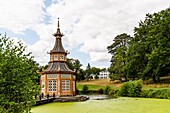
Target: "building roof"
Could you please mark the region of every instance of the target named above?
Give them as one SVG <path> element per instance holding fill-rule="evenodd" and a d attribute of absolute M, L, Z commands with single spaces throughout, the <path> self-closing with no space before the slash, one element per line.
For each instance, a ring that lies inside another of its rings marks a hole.
<path fill-rule="evenodd" d="M 70 70 L 65 62 L 50 62 L 47 69 L 43 71 L 45 72 L 43 73 L 74 73 L 74 71 Z"/>
<path fill-rule="evenodd" d="M 67 54 L 67 53 L 63 47 L 61 40 L 61 38 L 56 38 L 55 44 L 53 48 L 50 52 L 51 53 L 55 53 L 60 52 L 58 53 L 63 53 Z"/>
<path fill-rule="evenodd" d="M 66 60 L 62 61 L 59 60 L 55 61 L 53 61 L 53 60 L 49 62 L 48 67 L 43 73 L 70 73 L 70 74 L 75 72 L 69 69 L 67 63 L 66 65 Z M 58 21 L 58 25 L 57 32 L 52 35 L 56 37 L 55 43 L 53 48 L 50 52 L 50 55 L 64 53 L 66 58 L 67 53 L 64 48 L 62 44 L 61 37 L 64 36 L 60 31 L 59 24 L 59 19 Z"/>
<path fill-rule="evenodd" d="M 53 48 L 50 52 L 51 53 L 55 53 L 60 52 L 58 53 L 63 53 L 67 54 L 67 53 L 63 47 L 61 37 L 64 36 L 60 31 L 59 22 L 59 17 L 58 20 L 58 25 L 57 32 L 52 35 L 56 37 L 55 44 Z"/>

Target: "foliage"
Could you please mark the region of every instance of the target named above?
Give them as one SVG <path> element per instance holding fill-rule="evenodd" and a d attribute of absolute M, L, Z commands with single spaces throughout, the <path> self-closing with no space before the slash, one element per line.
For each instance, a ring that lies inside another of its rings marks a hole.
<path fill-rule="evenodd" d="M 82 93 L 84 94 L 88 93 L 89 88 L 88 87 L 87 85 L 84 85 L 82 89 Z"/>
<path fill-rule="evenodd" d="M 86 74 L 85 70 L 81 69 L 80 69 L 77 77 L 77 81 L 85 80 L 85 72 Z"/>
<path fill-rule="evenodd" d="M 97 79 L 99 79 L 99 76 L 96 74 L 94 78 Z"/>
<path fill-rule="evenodd" d="M 46 66 L 40 66 L 38 71 L 41 72 L 49 67 L 47 66 L 49 65 L 44 65 Z"/>
<path fill-rule="evenodd" d="M 121 76 L 120 78 L 119 74 L 110 74 L 109 77 L 111 80 L 111 81 L 118 80 L 122 81 Z"/>
<path fill-rule="evenodd" d="M 98 93 L 100 94 L 104 94 L 102 93 L 104 92 L 102 88 L 100 88 L 99 90 L 98 88 Z"/>
<path fill-rule="evenodd" d="M 78 90 L 76 87 L 76 93 L 77 95 L 80 94 L 79 88 Z"/>
<path fill-rule="evenodd" d="M 112 54 L 111 63 L 109 70 L 110 74 L 113 74 L 110 76 L 113 81 L 113 79 L 116 80 L 114 79 L 120 80 L 122 76 L 123 77 L 124 77 L 127 82 L 127 78 L 125 74 L 124 73 L 124 67 L 126 63 L 125 60 L 126 62 L 126 52 L 128 48 L 128 44 L 129 40 L 133 37 L 130 37 L 130 35 L 128 35 L 125 33 L 118 35 L 114 38 L 113 42 L 114 40 L 113 44 L 112 44 L 109 46 L 107 48 L 109 52 L 110 53 Z M 114 77 L 115 76 L 117 77 Z"/>
<path fill-rule="evenodd" d="M 102 70 L 99 68 L 93 67 L 91 68 L 92 74 L 99 75 L 99 72 Z"/>
<path fill-rule="evenodd" d="M 37 81 L 38 75 L 36 71 L 38 68 L 38 64 L 34 61 L 32 55 L 31 57 L 30 53 L 26 55 L 25 48 L 21 42 L 16 43 L 19 45 L 14 44 L 14 41 L 9 39 L 6 35 L 0 35 L 0 84 L 0 112 L 3 113 L 18 113 L 29 112 L 32 104 L 34 104 L 35 100 L 33 97 L 38 94 L 39 88 L 37 85 Z"/>
<path fill-rule="evenodd" d="M 133 78 L 133 79 L 137 78 L 141 78 L 144 80 L 150 78 L 152 78 L 154 82 L 156 82 L 160 80 L 160 76 L 162 76 L 167 75 L 170 71 L 170 29 L 170 8 L 163 10 L 160 12 L 152 14 L 147 14 L 145 19 L 144 21 L 139 23 L 139 27 L 136 27 L 134 31 L 135 31 L 134 38 L 131 40 L 129 48 L 127 54 L 127 60 L 126 64 L 125 71 L 128 77 L 129 78 Z"/>
<path fill-rule="evenodd" d="M 73 58 L 69 59 L 68 57 L 67 62 L 67 64 L 70 69 L 75 71 L 76 80 L 78 81 L 83 80 L 84 80 L 84 74 L 82 69 L 81 68 L 82 65 L 78 59 L 71 59 Z"/>
<path fill-rule="evenodd" d="M 88 63 L 87 67 L 86 68 L 86 75 L 85 76 L 86 80 L 89 80 L 90 78 L 90 74 L 92 74 L 92 72 L 90 64 Z"/>
<path fill-rule="evenodd" d="M 142 90 L 142 92 L 140 96 L 142 97 L 149 98 L 155 98 L 166 99 L 170 99 L 170 89 L 151 89 L 147 90 Z"/>
<path fill-rule="evenodd" d="M 120 96 L 124 96 L 135 97 L 139 97 L 142 90 L 142 81 L 140 80 L 135 80 L 137 81 L 132 81 L 126 82 L 122 85 L 118 93 Z"/>
<path fill-rule="evenodd" d="M 106 86 L 104 90 L 104 94 L 108 95 L 111 89 L 111 87 L 110 86 Z"/>

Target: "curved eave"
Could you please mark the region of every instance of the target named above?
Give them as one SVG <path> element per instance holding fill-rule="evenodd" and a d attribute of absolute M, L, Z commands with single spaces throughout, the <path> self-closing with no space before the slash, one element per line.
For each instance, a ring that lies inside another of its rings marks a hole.
<path fill-rule="evenodd" d="M 59 27 L 58 25 L 57 32 L 52 35 L 56 37 L 59 36 L 61 37 L 64 36 L 63 32 L 62 34 Z"/>
<path fill-rule="evenodd" d="M 58 62 L 62 63 L 66 63 L 66 61 L 49 61 L 49 63 L 57 63 Z"/>
<path fill-rule="evenodd" d="M 66 71 L 46 71 L 42 73 L 45 74 L 57 74 L 55 73 L 59 74 L 61 73 L 64 74 L 74 74 L 76 72 L 71 71 L 73 72 L 69 71 L 70 72 Z"/>
<path fill-rule="evenodd" d="M 43 73 L 65 73 L 66 74 L 67 73 L 74 74 L 75 72 L 69 69 L 66 63 L 64 62 L 50 62 L 47 69 L 43 71 L 45 72 Z"/>
<path fill-rule="evenodd" d="M 68 53 L 67 52 L 63 52 L 55 51 L 51 50 L 49 54 L 52 54 L 59 53 L 67 55 Z"/>

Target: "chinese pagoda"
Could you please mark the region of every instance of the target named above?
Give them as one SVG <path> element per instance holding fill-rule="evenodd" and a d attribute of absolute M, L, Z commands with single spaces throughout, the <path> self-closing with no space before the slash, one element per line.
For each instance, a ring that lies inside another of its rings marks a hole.
<path fill-rule="evenodd" d="M 41 73 L 40 82 L 41 90 L 41 94 L 45 96 L 49 95 L 50 96 L 75 96 L 76 94 L 76 78 L 73 71 L 69 69 L 66 62 L 67 62 L 67 56 L 68 52 L 63 48 L 62 41 L 62 36 L 64 36 L 63 33 L 60 32 L 59 21 L 59 17 L 58 20 L 58 25 L 57 32 L 52 35 L 55 37 L 55 44 L 53 48 L 50 52 L 50 60 L 48 66 L 48 68 L 42 71 L 44 72 Z"/>

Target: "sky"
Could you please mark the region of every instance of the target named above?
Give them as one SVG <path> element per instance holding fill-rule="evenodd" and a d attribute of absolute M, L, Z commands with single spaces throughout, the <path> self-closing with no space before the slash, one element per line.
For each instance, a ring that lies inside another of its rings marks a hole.
<path fill-rule="evenodd" d="M 170 0 L 0 0 L 0 33 L 3 34 L 7 33 L 7 35 L 17 41 L 21 40 L 28 49 L 25 51 L 31 52 L 35 59 L 41 66 L 48 64 L 50 58 L 48 53 L 53 47 L 55 42 L 55 38 L 52 34 L 57 31 L 57 18 L 60 17 L 60 28 L 61 32 L 65 35 L 62 39 L 63 47 L 71 53 L 67 57 L 69 58 L 79 59 L 85 69 L 88 63 L 93 67 L 108 68 L 110 64 L 111 55 L 107 52 L 107 46 L 112 45 L 114 37 L 122 33 L 126 33 L 133 36 L 134 27 L 138 27 L 139 22 L 144 20 L 147 13 L 151 13 L 158 12 L 167 8 L 170 7 Z"/>

